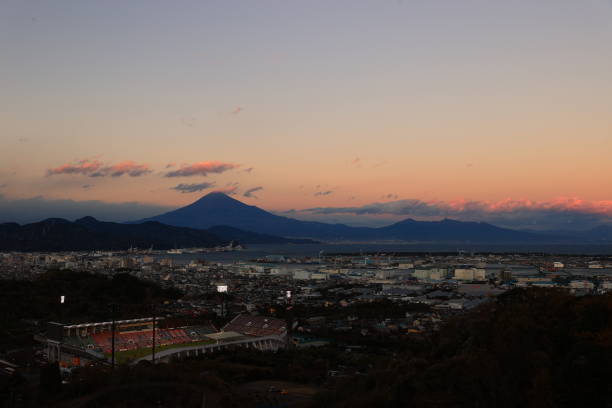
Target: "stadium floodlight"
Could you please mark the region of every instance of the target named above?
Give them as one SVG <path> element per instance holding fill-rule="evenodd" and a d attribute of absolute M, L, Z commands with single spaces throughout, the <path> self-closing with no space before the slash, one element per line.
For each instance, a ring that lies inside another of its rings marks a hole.
<path fill-rule="evenodd" d="M 220 293 L 227 293 L 228 291 L 228 285 L 217 285 L 217 292 Z"/>
<path fill-rule="evenodd" d="M 292 297 L 292 292 L 289 290 L 287 290 L 286 293 L 286 298 L 289 299 Z"/>
<path fill-rule="evenodd" d="M 65 295 L 61 295 L 60 298 L 60 303 L 63 304 L 65 303 Z"/>

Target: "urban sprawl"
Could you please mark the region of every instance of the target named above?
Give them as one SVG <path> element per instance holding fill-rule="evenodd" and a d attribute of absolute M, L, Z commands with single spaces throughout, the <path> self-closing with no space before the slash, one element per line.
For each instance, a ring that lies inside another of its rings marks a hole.
<path fill-rule="evenodd" d="M 41 361 L 56 361 L 67 371 L 76 366 L 114 362 L 135 363 L 142 360 L 168 360 L 215 352 L 231 346 L 269 350 L 287 347 L 314 347 L 340 342 L 349 350 L 369 338 L 423 336 L 439 329 L 446 318 L 476 307 L 515 287 L 561 288 L 577 296 L 604 293 L 612 290 L 612 257 L 529 254 L 471 254 L 462 252 L 438 254 L 321 254 L 315 257 L 293 257 L 273 255 L 247 261 L 220 262 L 206 261 L 205 255 L 177 256 L 163 252 L 125 252 L 66 253 L 0 253 L 0 280 L 33 280 L 52 269 L 109 276 L 127 274 L 144 281 L 150 281 L 162 288 L 180 290 L 180 298 L 160 304 L 154 314 L 149 310 L 127 319 L 110 317 L 104 321 L 37 322 L 38 333 L 33 333 L 41 345 L 36 357 Z M 224 320 L 224 325 L 216 327 L 210 322 L 195 324 L 169 324 L 181 317 L 215 316 Z M 18 366 L 8 362 L 11 356 L 3 356 L 3 369 L 9 371 Z M 70 302 L 71 293 L 64 293 L 57 303 Z M 363 313 L 374 309 L 377 313 Z"/>

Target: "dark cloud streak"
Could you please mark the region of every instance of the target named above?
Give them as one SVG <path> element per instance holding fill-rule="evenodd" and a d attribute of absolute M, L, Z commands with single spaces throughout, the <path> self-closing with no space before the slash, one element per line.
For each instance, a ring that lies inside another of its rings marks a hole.
<path fill-rule="evenodd" d="M 219 193 L 223 193 L 229 195 L 234 195 L 237 193 L 238 187 L 237 185 L 230 185 L 225 187 L 223 187 L 215 190 L 212 192 Z"/>
<path fill-rule="evenodd" d="M 170 178 L 175 177 L 207 176 L 209 173 L 219 174 L 236 168 L 240 166 L 232 163 L 228 163 L 213 161 L 206 162 L 201 162 L 183 166 L 176 170 L 166 173 L 165 176 Z"/>
<path fill-rule="evenodd" d="M 180 184 L 171 188 L 172 189 L 178 191 L 182 193 L 192 193 L 202 191 L 211 188 L 215 186 L 215 182 L 202 182 L 204 183 L 184 184 Z"/>
<path fill-rule="evenodd" d="M 319 191 L 315 193 L 314 192 L 314 196 L 325 196 L 329 195 L 333 193 L 333 191 L 329 190 L 325 191 Z"/>
<path fill-rule="evenodd" d="M 258 186 L 250 189 L 247 189 L 243 194 L 244 197 L 249 197 L 258 198 L 252 193 L 263 190 L 263 188 L 262 186 Z"/>

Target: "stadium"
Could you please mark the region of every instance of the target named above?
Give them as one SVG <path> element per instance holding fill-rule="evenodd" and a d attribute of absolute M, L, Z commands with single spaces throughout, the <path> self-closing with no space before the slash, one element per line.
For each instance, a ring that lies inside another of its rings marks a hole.
<path fill-rule="evenodd" d="M 97 322 L 68 325 L 49 321 L 46 334 L 37 338 L 46 345 L 47 360 L 51 362 L 59 362 L 60 366 L 68 368 L 99 363 L 110 364 L 113 360 L 117 363 L 135 363 L 145 360 L 165 361 L 215 352 L 220 350 L 238 347 L 272 351 L 285 347 L 287 336 L 287 326 L 283 320 L 260 316 L 241 315 L 237 316 L 218 331 L 212 324 L 177 327 L 163 327 L 163 318 L 145 318 L 115 321 L 113 333 L 113 322 Z M 113 336 L 114 334 L 114 360 L 113 357 Z"/>

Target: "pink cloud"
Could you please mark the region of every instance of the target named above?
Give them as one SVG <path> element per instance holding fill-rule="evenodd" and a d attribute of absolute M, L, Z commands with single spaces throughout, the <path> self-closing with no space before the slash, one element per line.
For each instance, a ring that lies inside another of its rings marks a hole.
<path fill-rule="evenodd" d="M 444 203 L 451 209 L 458 211 L 465 211 L 473 209 L 477 209 L 489 212 L 511 212 L 519 209 L 540 210 L 575 211 L 590 213 L 608 214 L 612 215 L 612 201 L 608 200 L 596 201 L 589 201 L 573 197 L 562 197 L 546 201 L 536 201 L 524 199 L 507 199 L 493 202 L 489 201 L 477 201 L 457 200 Z M 439 205 L 444 204 L 439 202 L 428 202 L 428 204 L 435 205 Z"/>
<path fill-rule="evenodd" d="M 79 161 L 75 164 L 65 164 L 58 167 L 46 170 L 48 176 L 64 174 L 77 175 L 85 175 L 91 177 L 107 177 L 105 176 L 119 177 L 126 174 L 132 177 L 136 177 L 148 174 L 152 172 L 148 165 L 144 164 L 138 164 L 132 161 L 126 161 L 112 165 L 105 165 L 102 161 L 85 159 Z"/>
<path fill-rule="evenodd" d="M 47 176 L 57 175 L 64 174 L 71 174 L 90 175 L 96 172 L 103 167 L 103 163 L 97 160 L 90 160 L 87 159 L 78 161 L 76 164 L 64 164 L 55 168 L 47 169 Z"/>
<path fill-rule="evenodd" d="M 219 174 L 238 167 L 238 164 L 220 162 L 216 161 L 207 161 L 186 165 L 176 170 L 166 173 L 165 177 L 179 177 L 202 176 L 206 176 L 210 173 Z"/>
<path fill-rule="evenodd" d="M 243 108 L 239 106 L 238 106 L 231 112 L 233 115 L 237 115 L 242 112 Z"/>
<path fill-rule="evenodd" d="M 132 177 L 137 177 L 148 174 L 152 172 L 148 165 L 144 164 L 138 164 L 132 161 L 126 161 L 104 168 L 103 171 L 113 177 L 119 177 L 126 174 Z"/>

